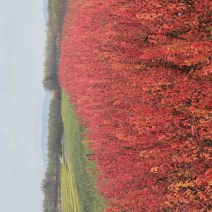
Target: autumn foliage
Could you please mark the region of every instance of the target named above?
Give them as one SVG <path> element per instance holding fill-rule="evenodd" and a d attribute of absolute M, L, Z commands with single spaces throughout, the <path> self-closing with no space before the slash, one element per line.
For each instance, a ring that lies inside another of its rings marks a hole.
<path fill-rule="evenodd" d="M 63 30 L 60 69 L 60 82 L 71 97 L 71 101 L 75 104 L 77 113 L 88 130 L 88 135 L 90 146 L 94 151 L 93 159 L 97 161 L 98 178 L 97 187 L 108 201 L 108 207 L 106 211 L 124 212 L 131 211 L 135 212 L 158 211 L 175 211 L 196 212 L 212 210 L 211 200 L 212 196 L 211 186 L 212 182 L 211 154 L 212 106 L 212 66 L 211 62 L 212 52 L 212 2 L 208 0 L 93 0 L 80 1 L 70 3 Z"/>

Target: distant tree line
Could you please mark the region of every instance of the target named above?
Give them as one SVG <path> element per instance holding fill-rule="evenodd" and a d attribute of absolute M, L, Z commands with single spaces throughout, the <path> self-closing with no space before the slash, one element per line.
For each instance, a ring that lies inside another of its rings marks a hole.
<path fill-rule="evenodd" d="M 48 3 L 48 11 L 49 17 L 47 25 L 46 40 L 45 54 L 44 71 L 43 85 L 46 90 L 54 90 L 59 88 L 58 77 L 58 71 L 60 52 L 60 41 L 63 23 L 64 18 L 66 13 L 66 8 L 69 1 L 70 0 L 49 0 Z"/>
<path fill-rule="evenodd" d="M 46 90 L 53 91 L 53 97 L 50 104 L 50 107 L 48 123 L 48 152 L 47 159 L 48 161 L 44 179 L 43 180 L 41 186 L 44 194 L 43 207 L 43 212 L 56 212 L 60 211 L 58 205 L 60 205 L 60 182 L 61 160 L 60 158 L 62 153 L 61 142 L 61 138 L 63 134 L 63 124 L 61 116 L 61 93 L 60 86 L 58 82 L 58 73 L 60 54 L 60 41 L 64 18 L 66 13 L 66 8 L 69 0 L 48 0 L 48 15 L 49 17 L 47 25 L 45 54 L 44 71 L 43 85 Z"/>
<path fill-rule="evenodd" d="M 43 181 L 41 186 L 44 194 L 43 207 L 43 211 L 46 212 L 58 212 L 58 203 L 60 200 L 60 177 L 61 161 L 62 149 L 61 144 L 61 140 L 63 133 L 63 124 L 60 111 L 61 109 L 61 95 L 59 91 L 57 91 L 54 95 L 52 101 L 51 99 L 50 107 L 48 123 L 48 128 L 49 132 L 48 137 L 48 150 L 47 161 L 48 159 L 47 167 Z"/>

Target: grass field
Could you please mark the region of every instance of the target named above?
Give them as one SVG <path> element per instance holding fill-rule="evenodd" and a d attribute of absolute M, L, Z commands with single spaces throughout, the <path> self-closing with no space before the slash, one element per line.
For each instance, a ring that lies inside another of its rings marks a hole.
<path fill-rule="evenodd" d="M 73 108 L 69 102 L 69 98 L 63 90 L 62 95 L 62 117 L 64 125 L 64 140 L 63 149 L 64 147 L 63 156 L 63 163 L 61 177 L 62 199 L 62 206 L 64 212 L 94 212 L 98 212 L 102 211 L 104 207 L 103 200 L 100 195 L 96 190 L 94 186 L 95 182 L 95 179 L 92 173 L 88 173 L 87 170 L 95 167 L 95 164 L 87 159 L 86 154 L 92 153 L 86 148 L 86 144 L 82 144 L 83 139 L 81 135 L 84 130 L 82 126 L 80 126 L 79 122 Z"/>
<path fill-rule="evenodd" d="M 62 174 L 61 179 L 62 197 L 62 209 L 63 211 L 78 212 L 80 211 L 79 202 L 77 191 L 75 187 L 75 182 L 73 174 L 71 165 L 69 161 L 66 161 L 65 157 L 64 159 L 64 154 L 63 152 Z M 70 198 L 67 198 L 68 197 Z"/>

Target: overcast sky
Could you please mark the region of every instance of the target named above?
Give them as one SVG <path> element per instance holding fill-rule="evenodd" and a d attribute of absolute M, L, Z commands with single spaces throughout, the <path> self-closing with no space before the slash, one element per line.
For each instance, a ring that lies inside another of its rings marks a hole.
<path fill-rule="evenodd" d="M 42 104 L 44 96 L 44 91 L 42 86 L 43 68 L 43 58 L 45 42 L 45 26 L 43 14 L 43 0 L 0 0 L 0 212 L 38 212 L 42 211 L 42 193 L 40 189 L 40 185 L 42 177 L 41 133 L 41 120 Z"/>

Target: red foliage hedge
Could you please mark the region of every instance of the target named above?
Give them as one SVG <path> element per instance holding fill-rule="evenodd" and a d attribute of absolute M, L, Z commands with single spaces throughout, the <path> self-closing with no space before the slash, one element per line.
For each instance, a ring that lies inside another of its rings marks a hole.
<path fill-rule="evenodd" d="M 89 130 L 88 134 L 90 146 L 94 151 L 94 158 L 97 162 L 98 178 L 97 186 L 107 200 L 109 205 L 106 211 L 131 211 L 135 212 L 158 211 L 176 211 L 195 212 L 211 210 L 211 184 L 212 174 L 211 161 L 212 97 L 212 80 L 211 76 L 212 70 L 211 60 L 212 50 L 212 2 L 208 0 L 92 0 L 88 1 L 71 2 L 66 18 L 63 31 L 60 68 L 60 82 L 63 88 L 67 91 L 76 107 L 77 112 L 83 123 Z"/>

